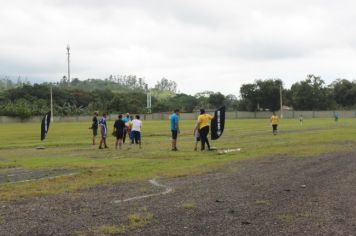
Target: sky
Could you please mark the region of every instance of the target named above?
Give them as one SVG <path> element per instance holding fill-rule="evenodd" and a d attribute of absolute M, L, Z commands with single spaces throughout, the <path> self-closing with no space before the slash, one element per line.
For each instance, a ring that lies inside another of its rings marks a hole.
<path fill-rule="evenodd" d="M 26 78 L 32 82 L 59 81 L 67 72 L 66 47 L 69 43 L 71 50 L 71 77 L 83 80 L 90 78 L 106 78 L 110 75 L 136 75 L 144 78 L 151 88 L 163 77 L 176 82 L 180 92 L 191 94 L 207 90 L 238 95 L 240 86 L 247 83 L 252 83 L 257 79 L 280 78 L 287 89 L 294 83 L 305 79 L 308 74 L 318 75 L 328 84 L 338 78 L 356 80 L 356 1 L 346 0 L 332 1 L 322 0 L 187 0 L 44 0 L 0 0 L 0 77 L 5 76 Z"/>

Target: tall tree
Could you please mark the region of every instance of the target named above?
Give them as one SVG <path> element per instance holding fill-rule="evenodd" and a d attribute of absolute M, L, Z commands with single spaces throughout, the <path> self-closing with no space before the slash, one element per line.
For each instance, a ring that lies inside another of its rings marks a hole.
<path fill-rule="evenodd" d="M 312 75 L 308 75 L 304 81 L 298 82 L 292 85 L 291 90 L 293 102 L 293 108 L 297 110 L 324 110 L 332 107 L 332 95 L 329 89 L 324 86 L 325 82 L 318 76 Z"/>
<path fill-rule="evenodd" d="M 280 109 L 280 89 L 282 89 L 282 81 L 279 79 L 270 79 L 266 80 L 256 80 L 258 96 L 258 101 L 260 109 L 264 110 L 268 110 L 275 111 Z"/>
<path fill-rule="evenodd" d="M 208 99 L 208 103 L 209 103 L 211 108 L 218 108 L 224 105 L 225 105 L 225 96 L 219 92 L 211 94 L 210 95 Z"/>
<path fill-rule="evenodd" d="M 254 82 L 254 84 L 243 84 L 240 88 L 240 95 L 242 100 L 241 104 L 243 109 L 249 111 L 256 111 L 258 106 L 259 99 L 259 95 L 257 86 Z"/>
<path fill-rule="evenodd" d="M 334 95 L 336 103 L 341 106 L 346 107 L 350 107 L 356 105 L 356 83 L 348 81 L 349 80 L 343 79 L 338 79 L 331 84 L 331 87 L 333 90 Z"/>

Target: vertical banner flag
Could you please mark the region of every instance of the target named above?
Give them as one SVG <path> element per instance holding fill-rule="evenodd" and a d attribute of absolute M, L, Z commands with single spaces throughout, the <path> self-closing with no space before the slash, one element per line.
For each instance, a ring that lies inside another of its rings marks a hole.
<path fill-rule="evenodd" d="M 41 125 L 41 140 L 42 142 L 45 138 L 47 134 L 49 128 L 51 117 L 51 112 L 47 112 L 45 116 L 43 117 Z"/>
<path fill-rule="evenodd" d="M 211 122 L 211 139 L 213 140 L 217 140 L 222 134 L 224 130 L 225 118 L 225 107 L 222 107 L 215 111 L 214 118 Z"/>

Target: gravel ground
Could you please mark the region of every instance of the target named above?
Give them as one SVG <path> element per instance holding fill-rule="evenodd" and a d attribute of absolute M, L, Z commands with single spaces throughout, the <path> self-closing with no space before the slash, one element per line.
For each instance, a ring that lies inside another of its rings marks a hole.
<path fill-rule="evenodd" d="M 81 191 L 53 196 L 18 200 L 11 202 L 0 202 L 0 235 L 94 235 L 107 232 L 98 230 L 102 225 L 127 226 L 124 234 L 131 235 L 356 235 L 356 152 L 344 154 L 331 154 L 310 158 L 302 158 L 283 156 L 236 162 L 223 170 L 200 176 L 189 176 L 171 179 L 158 179 L 159 183 L 173 188 L 173 193 L 125 202 L 117 203 L 116 201 L 138 196 L 163 192 L 165 188 L 161 186 L 152 186 L 149 182 L 129 183 L 96 187 Z M 133 214 L 138 215 L 151 215 L 145 226 L 129 226 L 128 216 Z"/>

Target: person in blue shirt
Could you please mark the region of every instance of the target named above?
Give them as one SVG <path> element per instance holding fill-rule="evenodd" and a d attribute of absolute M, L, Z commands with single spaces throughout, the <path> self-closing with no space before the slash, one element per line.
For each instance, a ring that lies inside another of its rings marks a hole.
<path fill-rule="evenodd" d="M 171 114 L 170 119 L 170 125 L 172 136 L 172 151 L 177 151 L 177 139 L 179 132 L 180 134 L 179 125 L 179 110 L 177 109 Z"/>
<path fill-rule="evenodd" d="M 128 113 L 126 113 L 126 115 L 123 119 L 122 117 L 122 121 L 126 124 L 125 125 L 123 136 L 123 145 L 125 142 L 126 136 L 128 132 L 128 126 L 127 128 L 128 124 L 128 123 L 130 120 L 130 114 Z"/>
<path fill-rule="evenodd" d="M 108 148 L 107 143 L 106 145 L 106 140 L 108 132 L 106 121 L 107 114 L 105 113 L 103 113 L 103 115 L 100 119 L 99 121 L 99 125 L 101 133 L 101 138 L 100 142 L 99 149 L 102 149 L 102 145 L 104 144 L 104 148 Z"/>

